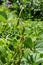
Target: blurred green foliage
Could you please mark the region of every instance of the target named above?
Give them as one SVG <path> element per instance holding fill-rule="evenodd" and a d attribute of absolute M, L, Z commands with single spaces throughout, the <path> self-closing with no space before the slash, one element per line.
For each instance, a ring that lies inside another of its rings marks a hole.
<path fill-rule="evenodd" d="M 0 0 L 0 65 L 43 65 L 43 0 Z"/>

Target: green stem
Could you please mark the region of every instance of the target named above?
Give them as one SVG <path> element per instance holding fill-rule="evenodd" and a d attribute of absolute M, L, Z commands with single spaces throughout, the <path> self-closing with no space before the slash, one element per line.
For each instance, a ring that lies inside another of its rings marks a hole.
<path fill-rule="evenodd" d="M 17 22 L 17 27 L 19 24 L 19 20 L 21 16 L 22 12 L 24 8 L 23 6 L 20 11 L 19 16 Z"/>

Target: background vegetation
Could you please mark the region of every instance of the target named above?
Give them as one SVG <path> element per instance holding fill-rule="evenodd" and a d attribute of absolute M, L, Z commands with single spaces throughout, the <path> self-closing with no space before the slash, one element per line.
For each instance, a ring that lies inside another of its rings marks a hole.
<path fill-rule="evenodd" d="M 43 65 L 43 0 L 0 0 L 0 65 Z"/>

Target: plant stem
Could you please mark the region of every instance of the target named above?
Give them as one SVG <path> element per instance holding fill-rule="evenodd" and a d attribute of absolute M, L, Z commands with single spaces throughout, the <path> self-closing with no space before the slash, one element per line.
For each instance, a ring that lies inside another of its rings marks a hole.
<path fill-rule="evenodd" d="M 22 12 L 24 8 L 23 6 L 20 11 L 19 16 L 17 21 L 17 25 L 16 26 L 20 25 L 19 24 L 19 20 L 21 16 Z"/>

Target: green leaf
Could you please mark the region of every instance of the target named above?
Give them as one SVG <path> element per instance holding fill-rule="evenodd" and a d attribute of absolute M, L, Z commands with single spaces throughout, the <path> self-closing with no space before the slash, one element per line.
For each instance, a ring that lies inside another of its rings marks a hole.
<path fill-rule="evenodd" d="M 5 48 L 2 46 L 0 46 L 0 59 L 2 56 L 6 56 L 6 48 Z"/>
<path fill-rule="evenodd" d="M 28 48 L 31 48 L 32 50 L 33 46 L 32 39 L 28 37 L 24 39 L 26 40 L 23 41 L 24 46 Z"/>
<path fill-rule="evenodd" d="M 39 40 L 39 42 L 38 40 L 35 47 L 36 49 L 37 50 L 41 53 L 43 53 L 43 40 Z"/>
<path fill-rule="evenodd" d="M 41 63 L 43 62 L 43 58 L 40 58 L 36 60 L 36 62 Z"/>
<path fill-rule="evenodd" d="M 5 12 L 0 11 L 0 15 L 4 17 L 6 20 L 7 18 L 7 16 Z"/>
<path fill-rule="evenodd" d="M 0 21 L 1 21 L 5 22 L 6 20 L 1 14 L 0 16 Z"/>

